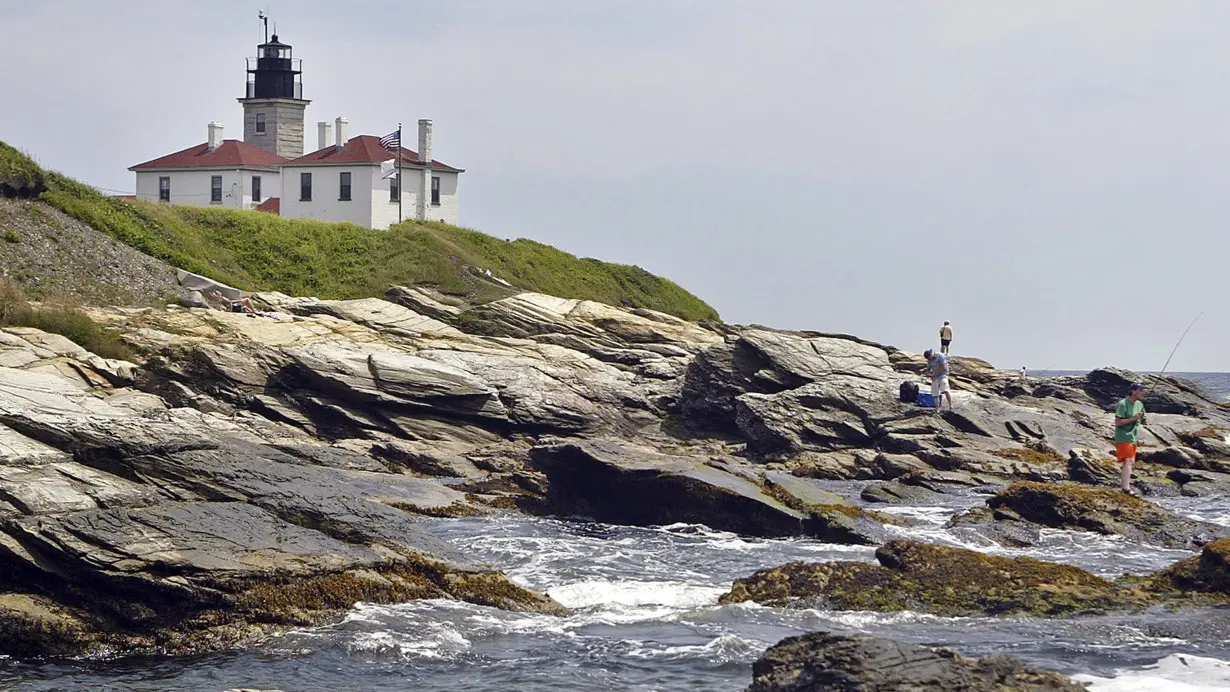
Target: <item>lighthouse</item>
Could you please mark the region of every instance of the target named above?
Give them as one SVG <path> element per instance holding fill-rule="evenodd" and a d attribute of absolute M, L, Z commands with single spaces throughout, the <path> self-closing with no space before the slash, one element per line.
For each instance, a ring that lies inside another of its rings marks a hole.
<path fill-rule="evenodd" d="M 294 158 L 303 155 L 305 110 L 310 101 L 303 98 L 301 61 L 293 57 L 292 46 L 280 42 L 277 33 L 257 47 L 257 57 L 247 59 L 246 95 L 238 100 L 244 108 L 244 142 L 284 158 Z"/>

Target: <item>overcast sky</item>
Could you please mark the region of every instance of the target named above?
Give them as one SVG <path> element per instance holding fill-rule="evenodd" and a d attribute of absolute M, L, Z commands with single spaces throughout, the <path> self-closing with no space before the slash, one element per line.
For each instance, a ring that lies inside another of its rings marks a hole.
<path fill-rule="evenodd" d="M 726 321 L 852 333 L 918 352 L 935 342 L 941 321 L 953 320 L 955 353 L 982 356 L 1003 368 L 1087 368 L 1111 364 L 1156 371 L 1192 318 L 1204 311 L 1171 364 L 1171 370 L 1230 370 L 1226 264 L 1230 250 L 1230 3 L 1171 0 L 896 0 L 432 0 L 280 1 L 267 3 L 280 35 L 303 61 L 309 149 L 315 148 L 315 121 L 347 116 L 352 133 L 382 134 L 426 116 L 435 120 L 435 158 L 466 169 L 460 185 L 462 224 L 503 238 L 528 237 L 583 256 L 639 265 L 674 280 L 715 306 Z M 127 166 L 203 142 L 210 119 L 225 123 L 227 137 L 240 137 L 245 61 L 261 38 L 257 1 L 0 0 L 0 138 L 33 154 L 42 164 L 101 187 L 130 193 L 135 181 Z"/>

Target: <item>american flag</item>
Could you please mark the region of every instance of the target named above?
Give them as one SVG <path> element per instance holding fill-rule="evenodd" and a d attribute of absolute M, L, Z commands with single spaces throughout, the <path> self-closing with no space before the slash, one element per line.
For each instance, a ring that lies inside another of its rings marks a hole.
<path fill-rule="evenodd" d="M 400 149 L 401 145 L 401 136 L 400 129 L 382 137 L 379 141 L 381 146 L 387 149 Z"/>

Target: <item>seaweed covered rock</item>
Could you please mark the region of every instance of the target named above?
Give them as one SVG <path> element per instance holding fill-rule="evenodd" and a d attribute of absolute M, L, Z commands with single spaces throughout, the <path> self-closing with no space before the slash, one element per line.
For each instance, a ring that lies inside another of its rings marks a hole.
<path fill-rule="evenodd" d="M 1230 539 L 1223 539 L 1205 545 L 1200 555 L 1183 560 L 1170 567 L 1155 574 L 1151 580 L 1153 588 L 1164 591 L 1175 589 L 1185 592 L 1193 592 L 1215 594 L 1230 597 Z"/>
<path fill-rule="evenodd" d="M 888 611 L 912 610 L 948 616 L 1024 613 L 1053 616 L 1082 612 L 1102 612 L 1146 604 L 1149 597 L 1095 576 L 1076 567 L 1023 558 L 996 557 L 964 549 L 900 540 L 888 543 L 877 550 L 878 565 L 859 562 L 792 563 L 761 571 L 733 583 L 731 591 L 721 597 L 720 603 L 754 601 L 764 605 L 784 607 L 807 606 L 819 602 L 836 609 Z"/>
<path fill-rule="evenodd" d="M 1181 517 L 1157 505 L 1118 491 L 1104 488 L 1091 488 L 1073 484 L 1051 484 L 1023 481 L 1014 484 L 987 501 L 994 520 L 1015 520 L 1051 528 L 1088 531 L 1106 535 L 1118 535 L 1134 541 L 1175 548 L 1196 548 L 1217 539 L 1230 536 L 1230 529 Z"/>
<path fill-rule="evenodd" d="M 785 639 L 766 651 L 753 665 L 753 682 L 746 692 L 840 692 L 908 690 L 914 692 L 1075 692 L 1086 688 L 1059 674 L 1030 667 L 1019 660 L 1002 654 L 989 655 L 977 660 L 965 658 L 950 649 L 929 648 L 868 636 L 816 632 Z"/>

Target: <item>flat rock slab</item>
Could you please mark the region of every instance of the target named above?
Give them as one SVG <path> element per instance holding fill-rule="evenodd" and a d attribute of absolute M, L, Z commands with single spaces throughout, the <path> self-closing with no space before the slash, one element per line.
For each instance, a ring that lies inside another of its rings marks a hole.
<path fill-rule="evenodd" d="M 25 518 L 6 523 L 5 530 L 24 544 L 43 547 L 73 562 L 62 565 L 70 571 L 138 575 L 143 574 L 152 581 L 159 581 L 170 572 L 190 581 L 204 578 L 206 585 L 232 579 L 277 574 L 298 575 L 341 570 L 378 562 L 382 556 L 367 548 L 338 541 L 319 532 L 282 521 L 265 510 L 246 503 L 228 502 L 224 503 L 169 503 L 142 509 L 87 510 L 56 517 Z"/>
<path fill-rule="evenodd" d="M 438 320 L 420 314 L 404 306 L 377 298 L 365 298 L 350 300 L 326 300 L 315 302 L 304 301 L 289 307 L 298 314 L 327 314 L 366 326 L 378 331 L 396 335 L 417 336 L 421 335 L 440 336 L 462 335 L 461 331 Z"/>
<path fill-rule="evenodd" d="M 52 515 L 83 510 L 118 507 L 137 507 L 155 504 L 166 499 L 152 488 L 70 461 L 63 461 L 33 466 L 0 466 L 0 498 L 12 505 L 21 513 L 29 515 Z"/>
<path fill-rule="evenodd" d="M 232 442 L 211 450 L 195 450 L 172 454 L 134 457 L 112 465 L 112 469 L 156 484 L 179 488 L 205 499 L 251 502 L 282 516 L 354 542 L 380 542 L 466 564 L 452 547 L 426 533 L 407 512 L 422 514 L 448 514 L 447 509 L 466 502 L 464 494 L 431 481 L 406 476 L 306 465 L 273 447 Z"/>
<path fill-rule="evenodd" d="M 867 636 L 817 632 L 785 639 L 769 649 L 753 665 L 753 682 L 746 692 L 892 692 L 1080 692 L 1087 688 L 1061 675 L 1028 666 L 1019 660 L 1002 654 L 989 655 L 977 660 L 967 659 L 948 649 L 935 649 Z"/>

